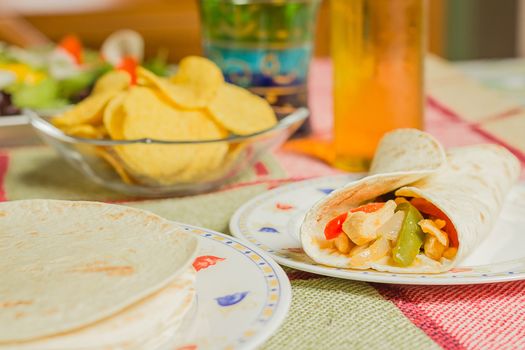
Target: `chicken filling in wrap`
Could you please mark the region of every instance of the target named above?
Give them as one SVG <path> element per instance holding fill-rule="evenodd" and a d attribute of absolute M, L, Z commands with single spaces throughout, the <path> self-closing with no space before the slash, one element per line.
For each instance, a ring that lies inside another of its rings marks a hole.
<path fill-rule="evenodd" d="M 321 243 L 321 248 L 333 250 L 350 257 L 353 266 L 360 266 L 387 257 L 391 257 L 390 262 L 397 266 L 405 267 L 412 264 L 418 254 L 422 253 L 434 260 L 439 261 L 443 258 L 451 260 L 455 257 L 459 245 L 456 230 L 447 216 L 434 205 L 422 198 L 407 198 L 386 195 L 375 200 L 345 212 L 330 220 L 326 225 L 324 231 L 326 241 Z"/>

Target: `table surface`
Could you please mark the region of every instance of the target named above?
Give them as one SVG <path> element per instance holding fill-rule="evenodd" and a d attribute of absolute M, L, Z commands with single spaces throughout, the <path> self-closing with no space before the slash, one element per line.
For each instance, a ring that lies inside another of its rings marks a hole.
<path fill-rule="evenodd" d="M 286 269 L 293 287 L 293 299 L 290 312 L 284 324 L 261 348 L 268 349 L 362 349 L 406 349 L 410 348 L 425 349 L 441 348 L 454 349 L 506 349 L 525 348 L 525 281 L 489 285 L 428 287 L 422 286 L 382 285 L 337 279 Z M 320 161 L 304 155 L 278 150 L 258 163 L 236 184 L 212 193 L 190 197 L 147 200 L 135 200 L 103 189 L 83 178 L 66 164 L 47 147 L 5 147 L 38 143 L 29 128 L 19 127 L 0 132 L 0 180 L 0 201 L 30 198 L 87 199 L 122 203 L 152 211 L 167 218 L 228 233 L 228 221 L 237 208 L 254 196 L 278 185 L 313 177 L 335 174 L 339 172 Z M 442 102 L 430 100 L 426 115 L 426 129 L 448 147 L 499 141 L 479 132 L 468 122 L 450 112 Z M 470 76 L 480 80 L 492 89 L 500 90 L 520 98 L 525 106 L 525 60 L 472 62 L 459 65 Z M 312 65 L 310 95 L 313 127 L 317 136 L 326 137 L 331 131 L 331 67 L 328 61 L 318 60 Z"/>

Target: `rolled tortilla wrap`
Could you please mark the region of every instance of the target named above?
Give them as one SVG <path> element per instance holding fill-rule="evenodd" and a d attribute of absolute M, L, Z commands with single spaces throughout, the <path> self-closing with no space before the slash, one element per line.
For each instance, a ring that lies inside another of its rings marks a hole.
<path fill-rule="evenodd" d="M 419 131 L 406 129 L 395 131 L 385 135 L 378 148 L 371 169 L 371 175 L 337 190 L 313 206 L 307 214 L 301 228 L 301 238 L 304 250 L 317 263 L 341 268 L 372 269 L 397 273 L 436 273 L 449 270 L 471 252 L 490 232 L 500 211 L 504 197 L 519 176 L 520 166 L 518 160 L 504 148 L 496 145 L 482 145 L 452 149 L 445 154 L 438 142 L 428 134 Z M 455 229 L 459 243 L 458 251 L 454 258 L 434 260 L 420 252 L 411 265 L 404 267 L 400 266 L 393 261 L 391 252 L 378 260 L 356 264 L 350 253 L 344 254 L 330 247 L 324 235 L 324 228 L 329 221 L 340 214 L 367 202 L 373 201 L 379 196 L 394 191 L 397 196 L 424 198 L 443 212 L 451 222 Z"/>

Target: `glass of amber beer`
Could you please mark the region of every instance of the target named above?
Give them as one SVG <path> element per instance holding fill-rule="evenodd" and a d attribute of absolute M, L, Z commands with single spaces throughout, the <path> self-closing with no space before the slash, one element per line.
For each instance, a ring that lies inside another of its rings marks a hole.
<path fill-rule="evenodd" d="M 361 171 L 367 169 L 379 140 L 385 132 L 402 127 L 422 128 L 424 92 L 423 86 L 424 32 L 424 0 L 331 0 L 331 42 L 334 71 L 334 132 L 335 166 L 348 171 Z"/>

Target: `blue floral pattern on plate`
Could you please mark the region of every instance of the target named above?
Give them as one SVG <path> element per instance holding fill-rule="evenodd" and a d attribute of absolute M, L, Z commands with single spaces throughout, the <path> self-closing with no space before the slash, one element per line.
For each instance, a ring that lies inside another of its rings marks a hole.
<path fill-rule="evenodd" d="M 318 190 L 323 193 L 327 195 L 328 195 L 334 191 L 334 189 L 332 188 L 319 188 Z"/>
<path fill-rule="evenodd" d="M 262 227 L 257 231 L 261 232 L 274 233 L 278 233 L 280 232 L 276 229 L 271 227 Z"/>
<path fill-rule="evenodd" d="M 215 298 L 219 306 L 225 307 L 234 305 L 239 303 L 240 302 L 248 295 L 249 291 L 245 291 L 243 292 L 235 293 Z"/>

